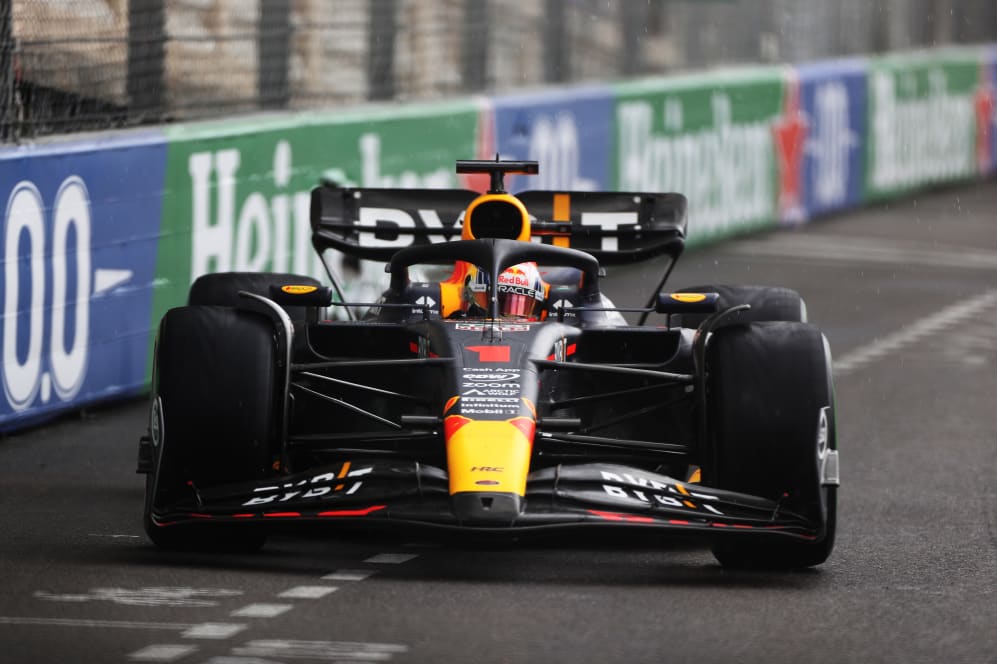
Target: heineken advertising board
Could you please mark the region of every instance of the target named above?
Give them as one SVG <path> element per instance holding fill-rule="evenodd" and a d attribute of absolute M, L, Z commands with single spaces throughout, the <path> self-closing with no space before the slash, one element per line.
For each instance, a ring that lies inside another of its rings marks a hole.
<path fill-rule="evenodd" d="M 770 68 L 626 83 L 616 86 L 614 166 L 616 176 L 613 188 L 626 191 L 671 191 L 684 193 L 689 199 L 689 229 L 691 243 L 698 244 L 775 223 L 778 196 L 784 184 L 791 184 L 792 174 L 784 169 L 791 162 L 782 158 L 777 148 L 780 133 L 791 132 L 795 114 L 787 112 L 785 94 L 785 69 Z M 785 145 L 789 151 L 797 146 Z"/>
<path fill-rule="evenodd" d="M 865 198 L 871 200 L 902 194 L 921 186 L 969 178 L 979 172 L 977 160 L 978 114 L 977 96 L 986 77 L 981 75 L 981 52 L 974 49 L 940 54 L 925 53 L 912 56 L 894 56 L 870 59 L 868 77 L 868 131 L 865 142 L 867 159 Z"/>

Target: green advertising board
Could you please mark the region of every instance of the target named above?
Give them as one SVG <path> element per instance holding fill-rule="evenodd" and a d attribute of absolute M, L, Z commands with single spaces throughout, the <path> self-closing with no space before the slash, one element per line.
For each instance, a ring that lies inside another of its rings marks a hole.
<path fill-rule="evenodd" d="M 616 139 L 615 156 L 616 188 L 625 191 L 673 191 L 685 194 L 689 200 L 690 244 L 703 244 L 729 235 L 774 224 L 777 216 L 777 201 L 783 177 L 776 137 L 777 126 L 785 119 L 785 70 L 765 68 L 632 82 L 616 86 Z"/>
<path fill-rule="evenodd" d="M 870 201 L 898 195 L 928 184 L 964 179 L 976 175 L 977 110 L 975 101 L 978 90 L 985 82 L 981 72 L 981 51 L 975 49 L 889 56 L 869 59 L 867 162 L 865 196 Z"/>
<path fill-rule="evenodd" d="M 285 117 L 275 120 L 200 123 L 167 129 L 169 148 L 162 204 L 162 225 L 157 258 L 152 314 L 154 327 L 169 308 L 185 303 L 190 283 L 200 274 L 222 271 L 284 271 L 324 278 L 324 271 L 310 243 L 309 192 L 325 175 L 341 184 L 370 187 L 417 187 L 444 188 L 458 186 L 455 160 L 476 156 L 480 109 L 472 100 L 457 103 L 356 112 Z M 339 270 L 351 299 L 374 301 L 384 280 L 382 265 L 363 264 Z"/>

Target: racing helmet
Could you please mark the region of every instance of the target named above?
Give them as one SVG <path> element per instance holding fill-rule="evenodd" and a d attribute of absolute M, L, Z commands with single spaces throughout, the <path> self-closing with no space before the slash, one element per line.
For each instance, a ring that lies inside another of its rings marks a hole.
<path fill-rule="evenodd" d="M 542 278 L 535 262 L 524 262 L 508 268 L 499 275 L 496 291 L 499 315 L 505 317 L 528 318 L 534 319 L 542 317 L 548 286 Z M 479 268 L 473 278 L 468 278 L 465 298 L 468 314 L 472 311 L 487 315 L 488 309 L 487 295 L 489 290 L 487 273 Z"/>

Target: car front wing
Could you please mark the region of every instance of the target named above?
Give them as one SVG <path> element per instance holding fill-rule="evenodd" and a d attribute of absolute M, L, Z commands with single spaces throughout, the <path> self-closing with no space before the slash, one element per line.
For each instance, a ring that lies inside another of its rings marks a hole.
<path fill-rule="evenodd" d="M 495 519 L 460 520 L 452 509 L 447 473 L 439 468 L 416 462 L 357 459 L 265 481 L 200 489 L 189 483 L 189 494 L 168 505 L 155 505 L 150 516 L 153 526 L 166 528 L 227 523 L 266 526 L 282 523 L 349 523 L 366 526 L 397 525 L 511 535 L 566 529 L 613 527 L 661 529 L 716 534 L 721 532 L 768 533 L 813 541 L 823 536 L 817 525 L 802 516 L 782 508 L 781 502 L 677 480 L 670 477 L 615 464 L 560 465 L 535 471 L 529 474 L 523 511 L 510 518 L 499 513 Z"/>

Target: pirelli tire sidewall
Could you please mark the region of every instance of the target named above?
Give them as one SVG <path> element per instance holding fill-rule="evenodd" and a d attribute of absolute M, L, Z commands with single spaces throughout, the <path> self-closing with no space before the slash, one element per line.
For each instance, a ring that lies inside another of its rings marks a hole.
<path fill-rule="evenodd" d="M 702 285 L 682 289 L 676 292 L 715 292 L 719 294 L 718 310 L 723 310 L 743 304 L 750 304 L 750 309 L 733 315 L 725 321 L 725 325 L 754 322 L 771 321 L 807 322 L 807 313 L 806 304 L 798 292 L 789 288 L 747 285 Z M 710 314 L 683 314 L 682 327 L 697 328 Z"/>
<path fill-rule="evenodd" d="M 155 529 L 149 520 L 153 505 L 160 509 L 189 494 L 188 481 L 201 488 L 260 479 L 268 475 L 276 444 L 280 408 L 277 397 L 283 393 L 277 366 L 277 353 L 273 322 L 258 313 L 222 306 L 189 306 L 170 309 L 161 321 L 156 344 L 150 429 L 154 446 L 154 468 L 149 475 L 145 511 L 147 530 L 154 541 L 167 529 Z"/>
<path fill-rule="evenodd" d="M 188 305 L 217 305 L 235 307 L 240 305 L 239 291 L 246 291 L 269 298 L 271 286 L 300 285 L 322 287 L 322 283 L 311 277 L 287 273 L 221 272 L 199 276 L 189 290 Z M 300 322 L 306 320 L 306 307 L 286 306 L 284 308 L 293 322 Z"/>
<path fill-rule="evenodd" d="M 796 322 L 757 322 L 724 327 L 711 334 L 706 353 L 706 453 L 703 462 L 703 479 L 708 485 L 784 502 L 784 508 L 806 516 L 818 529 L 818 539 L 810 543 L 783 537 L 735 537 L 718 539 L 713 551 L 724 565 L 744 567 L 806 567 L 824 562 L 833 547 L 836 524 L 836 489 L 822 486 L 818 441 L 822 410 L 826 417 L 829 448 L 836 449 L 834 398 L 829 346 L 819 329 L 809 324 Z"/>

